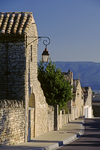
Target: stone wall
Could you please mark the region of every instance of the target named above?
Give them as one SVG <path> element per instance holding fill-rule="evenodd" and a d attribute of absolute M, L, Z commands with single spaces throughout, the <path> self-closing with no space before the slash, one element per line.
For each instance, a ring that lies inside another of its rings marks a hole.
<path fill-rule="evenodd" d="M 35 119 L 33 120 L 35 121 L 32 121 L 33 119 L 30 119 L 32 120 L 30 121 L 35 123 L 32 124 L 31 122 L 31 131 L 34 129 L 35 129 L 34 133 L 35 134 L 31 133 L 31 139 L 47 132 L 49 130 L 47 130 L 48 110 L 48 103 L 47 105 L 46 100 L 44 96 L 43 90 L 42 90 L 39 81 L 38 83 L 38 79 L 35 83 L 34 81 L 33 92 L 34 93 L 31 93 L 29 101 L 29 105 L 31 100 L 31 103 L 33 106 L 33 108 L 31 107 L 28 108 L 28 119 L 27 123 L 29 121 L 29 111 L 33 109 L 34 109 L 34 113 L 33 114 L 32 112 L 30 117 L 33 118 Z M 30 133 L 28 133 L 28 138 L 29 140 Z M 32 101 L 34 101 L 33 105 L 32 102 Z M 33 97 L 31 96 L 34 95 Z"/>
<path fill-rule="evenodd" d="M 68 114 L 65 114 L 65 110 L 62 110 L 62 126 L 66 124 L 67 122 L 68 124 Z"/>
<path fill-rule="evenodd" d="M 25 80 L 25 95 L 26 105 L 26 109 L 27 123 L 29 119 L 28 117 L 29 107 L 29 105 L 30 97 L 32 93 L 33 93 L 35 97 L 34 102 L 35 100 L 34 113 L 34 126 L 35 132 L 33 137 L 36 137 L 42 134 L 47 132 L 47 128 L 48 112 L 48 104 L 46 103 L 46 99 L 45 99 L 43 91 L 39 82 L 37 78 L 37 51 L 38 37 L 36 25 L 33 17 L 32 22 L 27 33 L 27 46 L 25 50 L 26 59 L 26 63 Z M 28 123 L 26 126 L 28 132 Z"/>
<path fill-rule="evenodd" d="M 3 82 L 0 82 L 0 99 L 4 99 L 6 97 L 7 83 L 6 70 L 7 72 L 7 58 L 6 60 L 7 54 L 7 50 L 6 52 L 5 47 L 3 43 L 2 45 L 0 41 L 0 80 Z"/>
<path fill-rule="evenodd" d="M 75 105 L 74 106 L 78 109 L 75 109 L 74 115 L 75 113 L 75 118 L 78 118 L 82 116 L 82 108 L 84 104 L 84 100 L 82 98 L 82 90 L 80 80 L 76 79 L 78 80 L 74 80 L 74 86 L 75 98 L 74 103 L 75 101 Z"/>
<path fill-rule="evenodd" d="M 65 110 L 61 110 L 59 115 L 58 116 L 58 131 L 61 127 L 62 129 L 62 126 L 69 122 L 70 120 L 71 122 L 71 114 L 65 114 Z"/>
<path fill-rule="evenodd" d="M 88 92 L 87 90 L 88 93 L 85 101 L 85 105 L 88 105 L 90 108 L 92 105 L 92 92 L 91 87 L 88 87 Z"/>
<path fill-rule="evenodd" d="M 36 25 L 34 19 L 31 12 L 30 12 L 30 16 L 32 20 L 30 23 L 30 25 L 28 29 L 26 34 L 13 36 L 13 34 L 6 35 L 1 35 L 0 42 L 0 81 L 1 79 L 0 86 L 0 98 L 1 100 L 5 99 L 14 100 L 14 99 L 19 100 L 24 100 L 25 104 L 25 114 L 26 118 L 25 125 L 25 141 L 28 141 L 29 138 L 35 137 L 47 132 L 48 109 L 48 106 L 45 99 L 44 94 L 41 88 L 41 86 L 37 78 L 37 51 L 38 37 Z M 34 108 L 31 109 L 30 113 L 29 103 L 31 95 L 32 94 L 34 94 Z M 35 130 L 33 135 L 33 132 L 30 136 L 29 129 L 29 118 L 30 116 L 33 123 L 34 121 L 34 125 L 31 129 L 31 131 Z M 29 13 L 27 12 L 24 14 L 19 12 L 18 15 L 23 14 L 24 16 Z M 33 117 L 32 115 L 32 109 L 34 109 Z"/>
<path fill-rule="evenodd" d="M 4 101 L 0 101 L 0 145 L 13 145 L 19 143 L 21 143 L 25 141 L 25 110 L 24 105 L 22 101 L 20 102 L 19 100 L 19 102 L 15 100 L 11 101 L 7 100 L 2 100 Z"/>
<path fill-rule="evenodd" d="M 54 130 L 54 107 L 52 106 L 48 106 L 48 119 L 47 130 L 50 131 Z"/>
<path fill-rule="evenodd" d="M 57 121 L 57 130 L 59 130 L 61 128 L 63 128 L 61 127 L 72 120 L 71 118 L 71 114 L 65 114 L 65 110 L 61 110 L 60 113 L 61 114 L 57 114 L 58 120 L 56 117 Z M 48 106 L 48 122 L 47 127 L 48 131 L 56 130 L 54 128 L 54 107 L 52 106 Z"/>
<path fill-rule="evenodd" d="M 15 100 L 13 99 L 19 100 L 24 99 L 25 94 L 24 85 L 24 74 L 26 66 L 25 59 L 26 61 L 25 50 L 25 46 L 24 42 L 14 42 L 14 43 L 9 41 L 8 37 L 5 36 L 4 42 L 6 40 L 8 40 L 7 44 L 6 42 L 2 44 L 1 38 L 0 41 L 0 70 L 3 70 L 1 71 L 0 72 L 0 78 L 2 82 L 0 82 L 0 99 L 10 99 Z M 13 37 L 11 37 L 10 40 L 13 41 Z"/>
<path fill-rule="evenodd" d="M 35 86 L 34 84 L 34 89 L 33 89 L 35 96 L 35 103 L 36 103 L 35 107 L 36 105 L 35 110 L 35 137 L 36 137 L 47 132 L 47 127 L 48 113 L 48 104 L 46 102 L 46 98 L 45 100 L 44 94 L 39 82 L 36 82 Z"/>
<path fill-rule="evenodd" d="M 4 39 L 3 41 L 1 37 L 0 40 L 0 81 L 1 79 L 0 86 L 0 99 L 4 101 L 1 102 L 4 103 L 4 108 L 2 104 L 0 111 L 0 128 L 1 144 L 12 144 L 22 142 L 27 141 L 31 139 L 54 129 L 54 111 L 52 107 L 49 107 L 44 96 L 44 94 L 40 84 L 37 78 L 37 51 L 38 37 L 36 25 L 33 16 L 32 17 L 32 21 L 30 24 L 29 29 L 25 35 L 14 36 L 14 37 L 10 34 L 8 39 L 6 35 L 4 35 Z M 25 104 L 25 107 L 18 102 L 19 101 L 23 100 Z M 60 127 L 63 124 L 60 117 Z M 33 104 L 29 106 L 30 102 L 30 98 L 31 100 L 31 104 Z M 3 99 L 10 99 L 5 101 Z M 35 95 L 33 96 L 31 98 L 31 95 Z M 13 100 L 15 99 L 18 100 L 18 101 Z M 9 38 L 10 38 L 11 41 L 9 41 Z M 58 119 L 57 122 L 58 124 Z"/>
<path fill-rule="evenodd" d="M 25 142 L 25 136 L 26 132 L 25 127 L 25 123 L 26 119 L 25 114 L 25 105 L 23 101 L 11 100 L 0 100 L 0 145 L 12 145 Z M 37 103 L 39 106 L 40 110 L 33 108 L 29 108 L 29 120 L 28 129 L 30 136 L 28 136 L 28 140 L 33 139 L 33 137 L 41 135 L 49 131 L 50 131 L 54 130 L 54 110 L 55 110 L 53 106 L 44 105 L 44 100 L 43 102 L 39 104 L 39 102 Z M 71 114 L 65 114 L 65 111 L 61 109 L 60 114 L 57 113 L 58 118 L 56 118 L 57 120 L 57 130 L 59 130 L 64 125 L 70 121 L 71 121 Z M 43 109 L 44 111 L 42 114 Z M 39 92 L 42 93 L 42 91 Z M 41 98 L 41 95 L 40 96 Z M 45 112 L 45 115 L 44 113 Z"/>

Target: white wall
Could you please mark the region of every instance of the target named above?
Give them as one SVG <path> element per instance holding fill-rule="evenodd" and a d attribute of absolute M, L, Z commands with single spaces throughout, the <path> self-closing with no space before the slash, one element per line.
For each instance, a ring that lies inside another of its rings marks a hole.
<path fill-rule="evenodd" d="M 90 106 L 85 106 L 84 109 L 84 114 L 85 118 L 92 118 L 92 107 L 91 106 L 89 107 Z"/>

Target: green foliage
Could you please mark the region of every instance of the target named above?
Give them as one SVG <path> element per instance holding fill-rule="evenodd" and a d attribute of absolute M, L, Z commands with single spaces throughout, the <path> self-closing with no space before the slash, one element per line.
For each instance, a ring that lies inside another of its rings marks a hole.
<path fill-rule="evenodd" d="M 67 103 L 59 109 L 59 115 L 60 113 L 61 108 L 63 110 L 64 109 L 65 110 L 65 114 L 68 114 L 69 109 L 67 105 Z"/>
<path fill-rule="evenodd" d="M 72 88 L 69 82 L 65 80 L 63 75 L 61 74 L 61 70 L 56 68 L 55 64 L 50 60 L 49 61 L 49 62 L 44 64 L 41 60 L 39 63 L 38 68 L 38 80 L 40 81 L 42 89 L 43 89 L 44 93 L 44 94 L 46 98 L 47 103 L 50 105 L 58 104 L 60 108 L 60 109 L 64 107 L 66 104 L 66 102 L 70 101 L 72 99 L 72 95 L 71 88 Z"/>

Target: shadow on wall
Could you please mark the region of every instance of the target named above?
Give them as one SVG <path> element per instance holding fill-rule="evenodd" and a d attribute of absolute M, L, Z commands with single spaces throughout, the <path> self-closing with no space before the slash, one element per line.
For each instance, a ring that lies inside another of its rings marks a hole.
<path fill-rule="evenodd" d="M 100 117 L 100 105 L 96 104 L 98 105 L 92 105 L 93 111 L 93 113 L 94 117 Z"/>

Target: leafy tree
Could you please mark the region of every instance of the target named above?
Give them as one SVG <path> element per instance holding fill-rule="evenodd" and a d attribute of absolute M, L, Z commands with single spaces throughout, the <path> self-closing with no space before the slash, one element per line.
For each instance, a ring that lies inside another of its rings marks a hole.
<path fill-rule="evenodd" d="M 46 98 L 47 103 L 50 105 L 58 104 L 60 108 L 60 109 L 64 107 L 65 105 L 66 107 L 66 103 L 72 99 L 72 94 L 71 89 L 72 87 L 69 82 L 64 79 L 64 75 L 61 74 L 61 70 L 56 68 L 55 64 L 50 60 L 49 61 L 49 62 L 44 64 L 41 60 L 39 63 L 38 68 L 38 80 L 40 81 L 42 89 L 43 89 L 44 93 L 44 94 Z"/>

